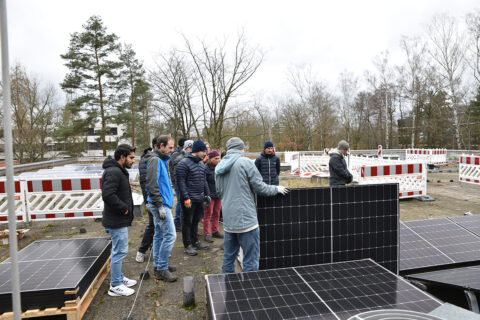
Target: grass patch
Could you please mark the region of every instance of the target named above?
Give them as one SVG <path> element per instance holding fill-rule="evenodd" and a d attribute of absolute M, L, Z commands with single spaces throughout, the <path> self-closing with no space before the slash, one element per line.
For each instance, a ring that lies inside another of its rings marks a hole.
<path fill-rule="evenodd" d="M 182 305 L 182 308 L 185 310 L 194 310 L 197 306 L 198 303 L 196 301 L 193 306 L 185 307 Z"/>
<path fill-rule="evenodd" d="M 48 232 L 52 230 L 55 225 L 54 224 L 50 224 L 50 223 L 46 225 L 42 228 L 43 233 L 44 232 Z"/>

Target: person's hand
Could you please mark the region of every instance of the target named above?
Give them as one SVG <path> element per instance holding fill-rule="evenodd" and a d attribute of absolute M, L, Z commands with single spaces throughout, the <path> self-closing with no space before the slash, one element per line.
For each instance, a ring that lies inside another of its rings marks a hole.
<path fill-rule="evenodd" d="M 164 207 L 163 206 L 158 208 L 159 213 L 159 217 L 161 220 L 165 220 L 166 216 L 166 211 Z"/>
<path fill-rule="evenodd" d="M 277 186 L 277 193 L 280 194 L 285 195 L 289 193 L 287 192 L 291 191 L 287 188 L 283 186 Z"/>
<path fill-rule="evenodd" d="M 190 208 L 191 208 L 191 200 L 190 199 L 186 199 L 184 202 L 185 207 Z"/>
<path fill-rule="evenodd" d="M 204 207 L 208 207 L 211 202 L 211 198 L 209 196 L 205 196 L 204 198 L 203 205 Z"/>

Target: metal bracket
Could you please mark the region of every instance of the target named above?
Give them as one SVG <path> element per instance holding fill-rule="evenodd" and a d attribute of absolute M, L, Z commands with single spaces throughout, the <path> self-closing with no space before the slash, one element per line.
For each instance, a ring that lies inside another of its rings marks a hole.
<path fill-rule="evenodd" d="M 478 302 L 477 298 L 474 292 L 468 290 L 464 290 L 465 295 L 469 306 L 470 310 L 475 313 L 480 313 Z"/>

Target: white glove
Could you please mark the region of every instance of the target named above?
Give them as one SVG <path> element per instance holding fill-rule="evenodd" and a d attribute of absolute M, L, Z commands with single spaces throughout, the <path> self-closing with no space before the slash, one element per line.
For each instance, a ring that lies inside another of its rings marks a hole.
<path fill-rule="evenodd" d="M 280 194 L 285 195 L 289 193 L 287 192 L 291 191 L 287 188 L 283 186 L 277 186 L 277 193 Z"/>
<path fill-rule="evenodd" d="M 159 217 L 161 220 L 165 220 L 166 216 L 166 211 L 163 206 L 159 208 L 158 209 L 159 213 Z"/>

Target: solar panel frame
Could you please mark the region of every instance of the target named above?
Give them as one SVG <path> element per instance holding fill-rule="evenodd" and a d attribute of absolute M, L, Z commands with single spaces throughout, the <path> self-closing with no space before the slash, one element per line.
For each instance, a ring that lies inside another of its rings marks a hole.
<path fill-rule="evenodd" d="M 411 279 L 418 280 L 426 282 L 450 286 L 462 289 L 467 289 L 473 291 L 480 292 L 480 279 L 478 275 L 480 274 L 480 265 L 475 266 L 459 267 L 451 269 L 438 270 L 426 272 L 410 274 L 409 273 L 408 278 Z"/>
<path fill-rule="evenodd" d="M 471 215 L 467 215 L 459 216 L 448 217 L 448 219 L 472 233 L 480 237 L 480 214 L 475 214 Z"/>
<path fill-rule="evenodd" d="M 111 241 L 105 238 L 47 240 L 34 242 L 19 252 L 20 291 L 23 311 L 34 309 L 57 308 L 64 306 L 65 301 L 72 300 L 82 296 L 88 288 L 93 280 L 110 256 Z M 8 259 L 0 264 L 0 314 L 11 311 L 10 261 Z M 66 290 L 76 293 L 65 294 Z M 75 249 L 77 244 L 80 250 Z M 59 245 L 64 248 L 59 250 Z"/>
<path fill-rule="evenodd" d="M 292 189 L 289 195 L 270 197 L 257 196 L 257 210 L 260 229 L 260 270 L 286 267 L 308 265 L 371 258 L 385 266 L 394 273 L 398 273 L 399 247 L 399 224 L 398 183 L 376 185 L 361 185 L 345 187 L 309 188 Z"/>
<path fill-rule="evenodd" d="M 309 266 L 281 268 L 270 270 L 264 270 L 234 274 L 210 275 L 206 276 L 207 301 L 207 308 L 211 319 L 319 319 L 345 319 L 364 311 L 389 308 L 399 308 L 416 311 L 429 312 L 439 307 L 442 303 L 370 259 Z"/>

